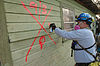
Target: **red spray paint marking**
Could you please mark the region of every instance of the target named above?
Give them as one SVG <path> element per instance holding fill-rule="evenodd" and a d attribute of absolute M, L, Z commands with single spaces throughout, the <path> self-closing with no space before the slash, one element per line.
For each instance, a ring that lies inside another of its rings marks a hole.
<path fill-rule="evenodd" d="M 45 36 L 41 36 L 39 42 L 39 43 L 41 47 L 41 51 L 43 47 L 43 45 L 45 42 Z M 44 42 L 43 40 L 44 38 Z M 42 41 L 43 41 L 43 42 L 42 43 Z"/>
<path fill-rule="evenodd" d="M 42 11 L 43 10 L 42 14 L 46 14 L 48 12 L 46 10 L 47 6 L 43 4 L 44 9 L 43 7 Z"/>
<path fill-rule="evenodd" d="M 37 15 L 37 4 L 34 3 L 36 2 L 30 2 L 30 8 L 35 8 L 35 12 Z M 34 6 L 31 4 L 35 4 L 35 6 Z"/>
<path fill-rule="evenodd" d="M 27 57 L 34 43 L 36 39 L 38 37 L 42 28 L 43 28 L 46 33 L 47 33 L 49 37 L 54 43 L 55 44 L 57 43 L 51 38 L 49 34 L 43 27 L 43 26 L 42 26 L 43 24 L 44 25 L 45 21 L 47 18 L 47 16 L 48 16 L 52 9 L 52 6 L 46 17 L 45 18 L 44 22 L 43 23 L 41 26 L 41 24 L 39 22 L 32 14 L 27 8 L 23 2 L 22 0 L 21 3 L 22 3 L 24 7 L 29 13 L 37 22 L 41 27 L 37 35 L 37 37 L 35 37 L 35 38 L 31 46 L 30 47 L 30 48 L 26 56 L 26 63 L 27 61 Z"/>
<path fill-rule="evenodd" d="M 52 41 L 56 44 L 55 40 L 54 42 L 53 40 L 50 36 L 48 32 L 45 30 L 43 26 L 41 26 L 44 25 L 45 21 L 46 21 L 47 17 L 51 11 L 53 8 L 52 6 L 50 10 L 47 15 L 47 16 L 46 16 L 44 21 L 42 25 L 41 24 L 39 22 L 32 14 L 27 8 L 23 2 L 20 3 L 22 3 L 24 7 L 29 13 L 37 22 L 41 27 L 40 30 L 43 28 L 43 29 L 47 34 Z"/>
<path fill-rule="evenodd" d="M 39 18 L 40 20 L 40 16 L 41 8 L 41 1 L 38 2 L 40 3 L 39 10 Z"/>

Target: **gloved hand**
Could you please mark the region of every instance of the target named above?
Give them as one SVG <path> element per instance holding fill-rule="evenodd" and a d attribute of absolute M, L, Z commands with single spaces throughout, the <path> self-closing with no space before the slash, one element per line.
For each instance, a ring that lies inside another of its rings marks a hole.
<path fill-rule="evenodd" d="M 49 30 L 52 26 L 52 30 L 55 30 L 56 26 L 55 23 L 51 23 L 49 27 Z"/>

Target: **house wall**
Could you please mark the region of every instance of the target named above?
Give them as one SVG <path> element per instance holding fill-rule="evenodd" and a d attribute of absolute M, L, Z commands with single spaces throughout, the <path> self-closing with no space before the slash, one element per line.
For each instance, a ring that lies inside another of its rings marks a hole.
<path fill-rule="evenodd" d="M 0 0 L 0 66 L 12 66 L 11 54 L 10 49 L 8 37 L 8 35 L 6 23 L 5 14 L 4 9 L 4 5 L 3 0 Z"/>
<path fill-rule="evenodd" d="M 48 28 L 50 23 L 54 23 L 58 26 L 56 27 L 63 27 L 63 22 L 62 9 L 61 7 L 67 8 L 66 7 L 71 9 L 74 10 L 75 14 L 76 15 L 77 15 L 82 12 L 88 12 L 94 15 L 93 13 L 84 7 L 75 2 L 76 1 L 70 0 L 42 0 L 41 2 L 41 6 L 39 0 L 4 0 L 4 1 L 2 0 L 4 10 L 1 11 L 4 13 L 2 14 L 6 16 L 3 19 L 5 20 L 5 24 L 3 24 L 7 26 L 3 27 L 7 29 L 6 32 L 7 30 L 6 38 L 8 35 L 9 39 L 8 37 L 9 42 L 7 41 L 8 44 L 5 46 L 9 47 L 9 51 L 8 52 L 4 52 L 6 53 L 10 52 L 8 57 L 6 58 L 10 58 L 10 61 L 7 59 L 6 61 L 13 62 L 8 64 L 14 64 L 11 66 L 74 66 L 75 63 L 73 57 L 70 57 L 71 51 L 71 40 L 66 40 L 63 44 L 62 42 L 62 38 L 58 36 L 53 32 L 54 33 L 49 33 L 49 28 Z M 42 50 L 41 50 L 39 42 L 40 38 L 42 37 L 45 36 L 45 42 L 43 46 Z M 37 7 L 35 8 L 30 8 L 30 2 L 35 2 L 36 5 L 37 3 Z M 41 27 L 39 24 L 40 23 L 42 25 L 47 32 L 47 33 L 42 29 L 40 32 L 39 36 L 38 33 Z M 30 46 L 32 46 L 30 52 L 27 57 L 27 63 L 26 60 L 25 62 L 27 53 L 30 48 Z M 56 46 L 55 43 L 49 38 L 48 34 L 50 35 L 52 39 L 56 42 Z M 30 16 L 30 13 L 24 8 L 27 7 L 32 14 Z M 42 10 L 42 8 L 46 7 L 47 6 L 46 10 Z M 47 15 L 49 12 L 52 7 L 51 13 Z M 7 65 L 1 65 L 4 66 L 8 66 L 6 63 L 2 63 Z M 41 13 L 40 16 L 40 20 L 39 17 L 39 12 Z M 25 5 L 25 6 L 22 5 L 22 1 Z M 45 19 L 45 21 L 44 26 L 43 24 L 43 20 L 44 22 Z M 37 19 L 39 22 L 39 23 L 35 20 Z M 35 41 L 33 45 L 32 44 L 35 39 Z M 3 55 L 0 57 L 4 58 Z M 35 10 L 37 10 L 37 14 L 36 12 Z M 46 21 L 45 18 L 46 18 L 47 18 Z M 41 9 L 38 8 L 40 7 Z M 42 14 L 45 13 L 47 14 Z M 34 17 L 31 16 L 33 15 Z"/>

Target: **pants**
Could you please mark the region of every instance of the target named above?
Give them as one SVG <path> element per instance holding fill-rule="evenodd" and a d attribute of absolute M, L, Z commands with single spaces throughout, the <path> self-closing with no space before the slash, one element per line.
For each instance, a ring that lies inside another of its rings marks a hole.
<path fill-rule="evenodd" d="M 76 65 L 74 66 L 87 66 L 91 63 L 76 63 Z"/>

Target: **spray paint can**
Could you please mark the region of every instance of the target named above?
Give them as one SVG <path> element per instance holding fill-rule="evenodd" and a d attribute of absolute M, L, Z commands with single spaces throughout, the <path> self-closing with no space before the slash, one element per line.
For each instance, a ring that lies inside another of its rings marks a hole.
<path fill-rule="evenodd" d="M 53 30 L 51 26 L 50 29 L 50 33 L 54 31 Z"/>

